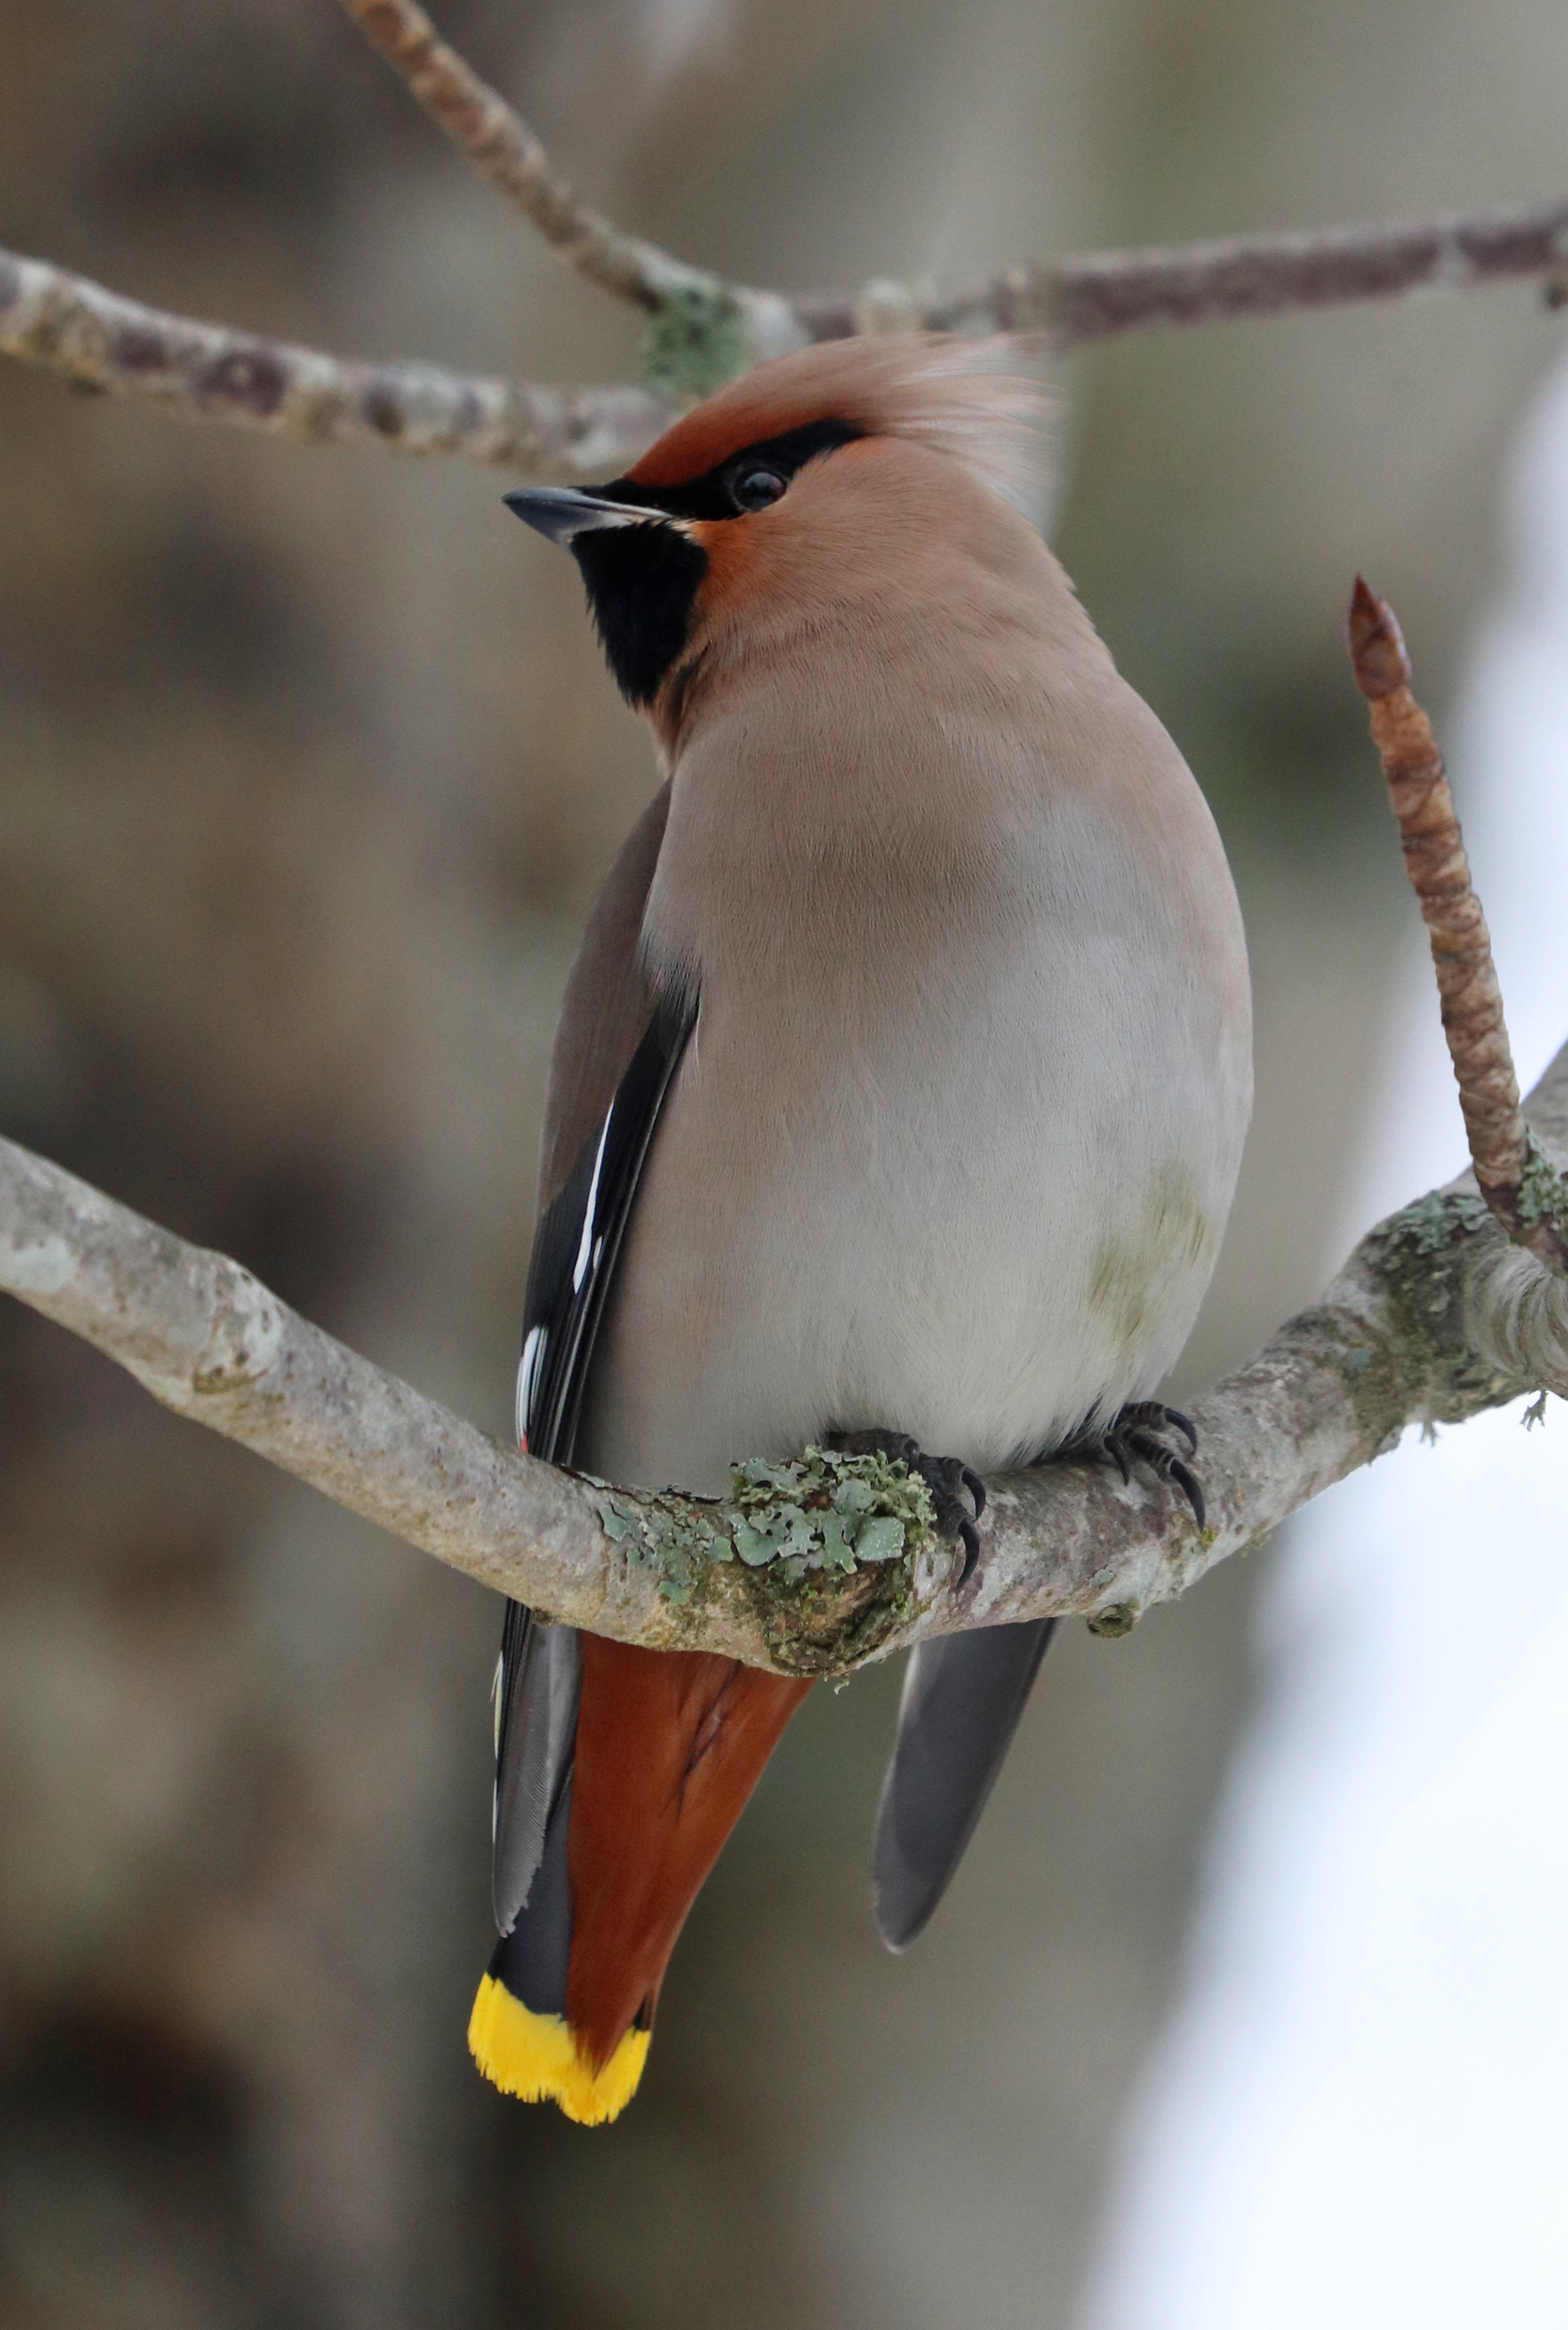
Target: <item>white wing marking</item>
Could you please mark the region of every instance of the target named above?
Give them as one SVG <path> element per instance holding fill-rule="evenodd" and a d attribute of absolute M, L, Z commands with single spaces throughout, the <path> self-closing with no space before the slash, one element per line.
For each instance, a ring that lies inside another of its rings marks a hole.
<path fill-rule="evenodd" d="M 602 1165 L 613 1109 L 607 1116 L 600 1138 L 584 1213 L 582 1232 L 572 1276 L 572 1290 L 574 1293 L 580 1291 L 590 1264 L 594 1250 L 594 1226 Z"/>
<path fill-rule="evenodd" d="M 547 1336 L 544 1325 L 535 1325 L 524 1339 L 516 1380 L 515 1421 L 516 1436 L 520 1448 L 526 1450 L 528 1427 L 535 1384 L 544 1356 Z"/>

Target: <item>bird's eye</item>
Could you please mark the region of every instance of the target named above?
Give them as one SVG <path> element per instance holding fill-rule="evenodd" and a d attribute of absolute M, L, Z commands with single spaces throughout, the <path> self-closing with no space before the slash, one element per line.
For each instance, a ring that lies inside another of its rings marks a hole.
<path fill-rule="evenodd" d="M 766 507 L 782 497 L 787 488 L 788 479 L 774 469 L 759 464 L 740 468 L 731 481 L 731 496 L 741 512 L 756 511 Z"/>

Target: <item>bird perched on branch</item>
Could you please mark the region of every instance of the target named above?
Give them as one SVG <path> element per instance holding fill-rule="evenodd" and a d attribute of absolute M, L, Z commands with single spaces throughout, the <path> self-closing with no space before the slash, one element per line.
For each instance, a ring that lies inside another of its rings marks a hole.
<path fill-rule="evenodd" d="M 576 556 L 611 673 L 651 725 L 666 781 L 623 848 L 592 913 L 568 986 L 553 1059 L 518 1397 L 519 1435 L 533 1453 L 621 1482 L 725 1492 L 732 1462 L 826 1444 L 898 1454 L 924 1476 L 959 1565 L 974 1561 L 986 1471 L 1089 1446 L 1147 1460 L 1203 1511 L 1177 1419 L 1152 1398 L 1193 1323 L 1230 1207 L 1251 1101 L 1249 984 L 1240 914 L 1220 840 L 1198 788 L 1157 717 L 1119 677 L 1057 563 L 1024 515 L 1041 450 L 1040 394 L 997 347 L 892 336 L 821 346 L 759 368 L 678 421 L 626 476 L 598 490 L 527 489 L 506 497 L 521 517 Z M 498 1680 L 495 1903 L 500 1938 L 469 2026 L 475 2058 L 498 2086 L 590 2122 L 612 2118 L 638 2086 L 665 1967 L 691 1902 L 808 1684 L 703 1653 L 656 1653 L 541 1623 L 509 1605 Z M 930 1915 L 974 1828 L 1050 1636 L 1047 1620 L 932 1639 L 912 1655 L 874 1849 L 877 1918 L 891 1947 L 903 1947 Z"/>

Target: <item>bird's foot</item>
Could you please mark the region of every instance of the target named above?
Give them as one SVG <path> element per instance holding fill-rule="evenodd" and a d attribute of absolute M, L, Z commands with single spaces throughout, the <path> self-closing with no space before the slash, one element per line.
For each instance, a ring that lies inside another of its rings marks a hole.
<path fill-rule="evenodd" d="M 1124 1483 L 1130 1480 L 1130 1460 L 1140 1460 L 1163 1482 L 1173 1483 L 1187 1500 L 1200 1530 L 1205 1525 L 1205 1504 L 1200 1482 L 1185 1458 L 1170 1446 L 1165 1435 L 1178 1434 L 1186 1439 L 1188 1456 L 1195 1454 L 1198 1435 L 1187 1416 L 1160 1402 L 1146 1400 L 1129 1404 L 1102 1429 L 1080 1444 L 1118 1466 Z"/>
<path fill-rule="evenodd" d="M 855 1455 L 880 1454 L 904 1463 L 909 1472 L 923 1480 L 931 1499 L 938 1534 L 948 1542 L 962 1546 L 964 1557 L 959 1586 L 967 1584 L 980 1549 L 978 1523 L 986 1507 L 986 1489 L 978 1474 L 959 1458 L 928 1456 L 912 1436 L 886 1428 L 856 1431 L 836 1431 L 827 1435 L 827 1444 L 841 1454 Z"/>

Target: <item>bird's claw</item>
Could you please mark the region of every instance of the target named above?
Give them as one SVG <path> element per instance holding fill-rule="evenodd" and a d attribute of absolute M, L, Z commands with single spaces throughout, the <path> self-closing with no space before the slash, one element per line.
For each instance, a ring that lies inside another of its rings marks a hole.
<path fill-rule="evenodd" d="M 1198 1443 L 1196 1429 L 1190 1417 L 1181 1411 L 1158 1401 L 1143 1401 L 1131 1404 L 1121 1411 L 1115 1421 L 1118 1427 L 1125 1429 L 1145 1428 L 1157 1433 L 1175 1427 L 1187 1439 L 1189 1454 L 1195 1454 Z"/>
<path fill-rule="evenodd" d="M 1143 1461 L 1160 1481 L 1174 1484 L 1187 1501 L 1199 1530 L 1206 1525 L 1206 1508 L 1201 1483 L 1190 1466 L 1157 1435 L 1173 1428 L 1186 1437 L 1189 1454 L 1196 1454 L 1197 1430 L 1185 1414 L 1155 1401 L 1141 1401 L 1124 1407 L 1099 1436 L 1095 1452 L 1109 1457 L 1119 1467 L 1124 1485 L 1130 1482 L 1130 1458 Z"/>
<path fill-rule="evenodd" d="M 930 1457 L 912 1436 L 889 1430 L 875 1429 L 852 1432 L 836 1432 L 828 1435 L 828 1444 L 848 1455 L 879 1454 L 903 1463 L 909 1472 L 923 1480 L 932 1502 L 937 1532 L 945 1541 L 963 1547 L 963 1564 L 957 1584 L 960 1590 L 971 1577 L 980 1550 L 978 1523 L 986 1509 L 987 1494 L 983 1481 L 974 1469 L 956 1457 Z"/>

